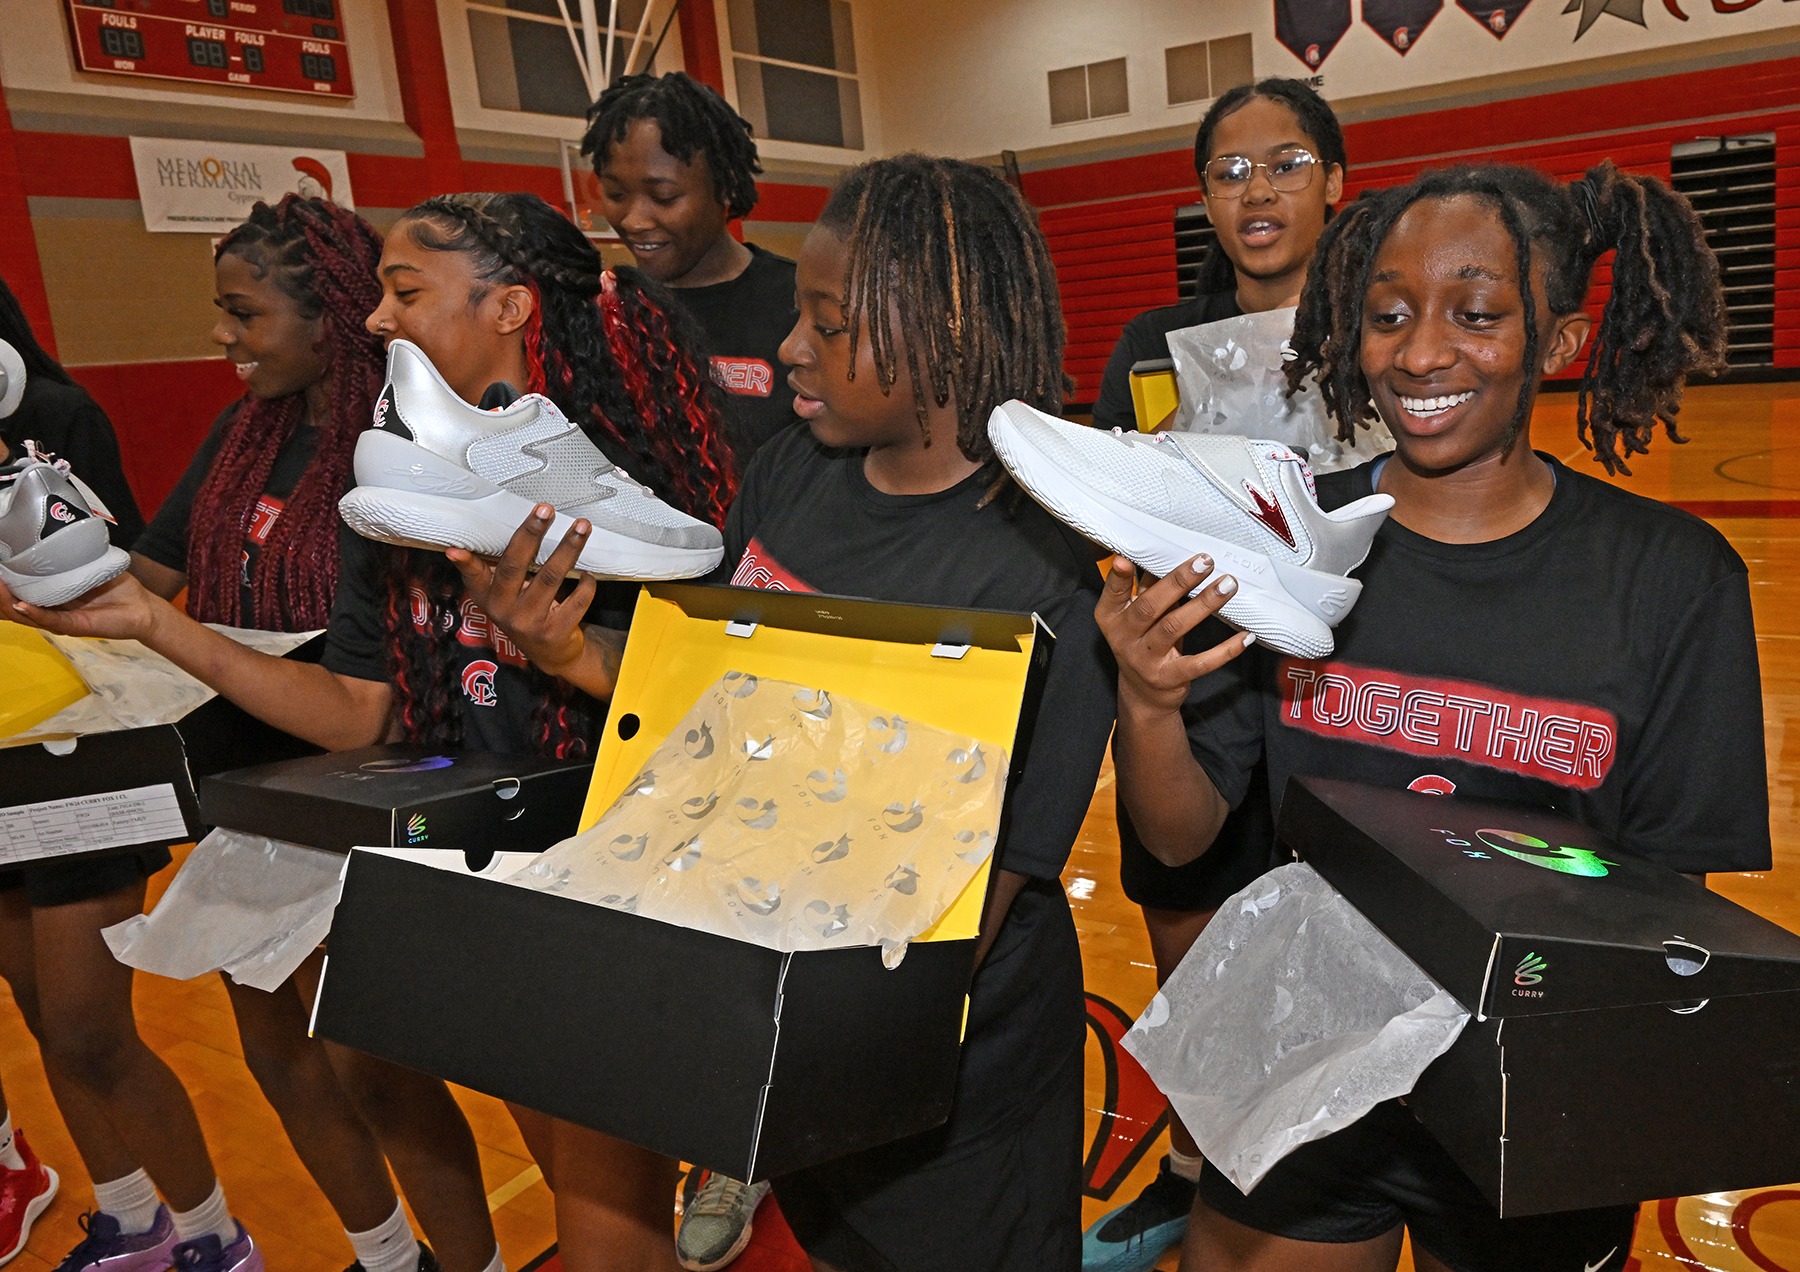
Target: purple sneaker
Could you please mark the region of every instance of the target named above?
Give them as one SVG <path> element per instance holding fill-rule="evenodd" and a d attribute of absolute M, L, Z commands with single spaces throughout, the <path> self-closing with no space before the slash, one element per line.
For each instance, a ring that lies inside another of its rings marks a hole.
<path fill-rule="evenodd" d="M 177 1238 L 170 1212 L 166 1205 L 158 1208 L 155 1225 L 146 1233 L 122 1235 L 117 1218 L 103 1212 L 89 1212 L 78 1219 L 86 1236 L 59 1265 L 57 1272 L 164 1272 L 170 1268 L 177 1245 Z"/>
<path fill-rule="evenodd" d="M 211 1234 L 173 1246 L 171 1259 L 174 1272 L 266 1272 L 263 1256 L 239 1221 L 236 1239 L 228 1246 L 216 1235 Z"/>

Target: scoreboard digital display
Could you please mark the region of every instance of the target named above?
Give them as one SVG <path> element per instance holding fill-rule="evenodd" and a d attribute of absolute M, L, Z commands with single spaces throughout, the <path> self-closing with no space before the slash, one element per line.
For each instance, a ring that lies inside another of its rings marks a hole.
<path fill-rule="evenodd" d="M 342 0 L 66 0 L 77 60 L 81 70 L 346 98 L 355 96 L 340 12 Z"/>

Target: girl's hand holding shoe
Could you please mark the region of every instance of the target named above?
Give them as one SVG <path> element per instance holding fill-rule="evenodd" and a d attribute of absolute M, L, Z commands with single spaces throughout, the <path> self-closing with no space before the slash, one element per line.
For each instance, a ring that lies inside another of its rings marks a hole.
<path fill-rule="evenodd" d="M 596 580 L 584 572 L 568 596 L 560 596 L 564 579 L 573 568 L 592 529 L 586 520 L 577 520 L 538 571 L 531 570 L 555 515 L 549 504 L 538 504 L 512 537 L 499 561 L 490 562 L 460 548 L 445 553 L 462 575 L 466 593 L 513 642 L 532 664 L 598 698 L 610 697 L 616 679 L 617 651 L 612 641 L 588 639 L 601 629 L 584 630 L 582 620 L 596 592 Z"/>
<path fill-rule="evenodd" d="M 4 586 L 0 584 L 0 617 L 59 635 L 116 639 L 135 639 L 149 644 L 164 611 L 173 611 L 168 602 L 150 592 L 131 573 L 126 573 L 61 606 L 46 608 L 16 600 Z"/>
<path fill-rule="evenodd" d="M 1189 632 L 1224 606 L 1236 589 L 1236 579 L 1223 575 L 1190 601 L 1185 598 L 1212 573 L 1212 560 L 1202 555 L 1134 595 L 1136 568 L 1122 557 L 1115 558 L 1096 609 L 1096 620 L 1119 665 L 1119 705 L 1121 716 L 1132 707 L 1159 713 L 1179 713 L 1193 681 L 1235 659 L 1255 641 L 1253 636 L 1241 633 L 1210 649 L 1192 655 L 1183 653 L 1183 640 Z"/>

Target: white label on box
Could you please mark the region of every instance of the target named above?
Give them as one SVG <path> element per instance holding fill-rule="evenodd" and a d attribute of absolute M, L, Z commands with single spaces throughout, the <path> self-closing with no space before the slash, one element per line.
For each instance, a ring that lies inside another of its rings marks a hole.
<path fill-rule="evenodd" d="M 0 808 L 0 864 L 8 865 L 80 852 L 186 838 L 188 833 L 174 788 L 165 783 L 86 796 Z"/>

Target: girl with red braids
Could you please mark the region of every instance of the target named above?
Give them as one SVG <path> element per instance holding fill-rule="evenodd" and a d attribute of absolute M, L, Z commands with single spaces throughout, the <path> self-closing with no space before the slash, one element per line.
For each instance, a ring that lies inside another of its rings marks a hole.
<path fill-rule="evenodd" d="M 139 639 L 261 719 L 324 747 L 338 750 L 392 740 L 518 753 L 586 754 L 612 689 L 632 598 L 630 585 L 564 582 L 592 528 L 578 519 L 539 573 L 529 571 L 555 510 L 537 505 L 497 564 L 456 549 L 444 554 L 388 548 L 343 531 L 325 656 L 316 666 L 258 654 L 189 619 L 128 575 L 54 611 L 17 603 L 0 591 L 0 615 L 61 633 Z M 693 350 L 698 342 L 665 294 L 633 269 L 606 271 L 582 233 L 544 200 L 523 193 L 437 197 L 405 213 L 390 233 L 379 264 L 383 293 L 367 325 L 372 334 L 415 342 L 465 401 L 493 405 L 520 391 L 543 392 L 613 460 L 667 503 L 720 526 L 738 484 L 716 387 Z M 568 1272 L 667 1269 L 675 1262 L 669 1212 L 676 1164 L 604 1136 L 515 1108 L 522 1130 L 556 1195 L 560 1250 Z M 391 1094 L 389 1067 L 362 1057 L 350 1093 L 371 1120 Z M 444 1188 L 429 1201 L 488 1222 L 477 1175 L 473 1190 Z M 447 1272 L 476 1272 L 459 1266 L 427 1223 Z M 467 1135 L 459 1115 L 446 1109 L 443 1123 Z"/>

